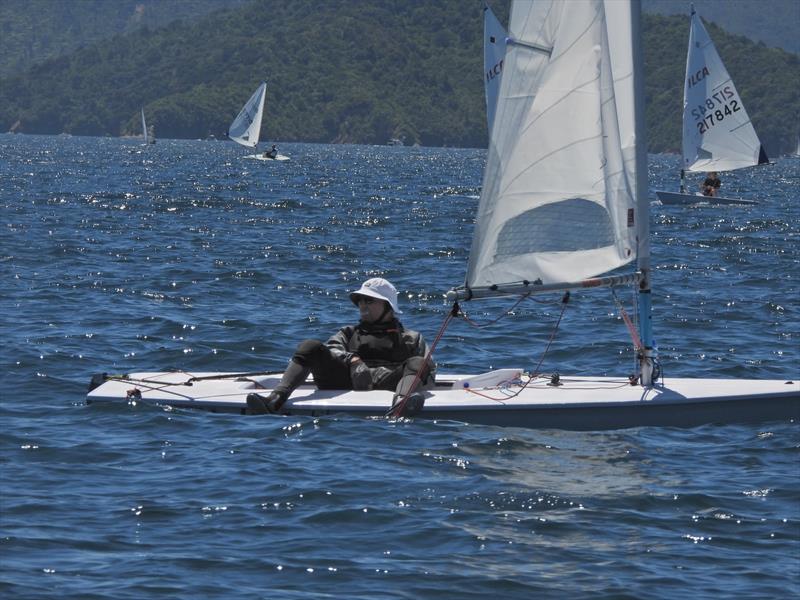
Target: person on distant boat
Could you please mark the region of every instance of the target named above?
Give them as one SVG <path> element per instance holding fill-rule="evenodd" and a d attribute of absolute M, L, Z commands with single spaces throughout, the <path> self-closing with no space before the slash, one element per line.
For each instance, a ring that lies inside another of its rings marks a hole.
<path fill-rule="evenodd" d="M 274 159 L 277 157 L 278 153 L 277 147 L 274 143 L 269 151 L 265 151 L 263 157 L 268 158 Z"/>
<path fill-rule="evenodd" d="M 706 178 L 701 185 L 702 192 L 704 196 L 709 196 L 713 197 L 718 195 L 718 191 L 721 186 L 721 181 L 718 177 L 716 172 L 708 172 Z"/>
<path fill-rule="evenodd" d="M 431 388 L 434 384 L 436 365 L 431 361 L 427 364 L 428 347 L 420 333 L 404 328 L 395 315 L 403 313 L 398 309 L 396 288 L 384 278 L 373 278 L 364 282 L 360 289 L 349 294 L 351 301 L 358 307 L 360 320 L 356 326 L 345 326 L 325 342 L 313 339 L 305 340 L 298 345 L 280 382 L 271 393 L 265 396 L 254 393 L 247 395 L 247 414 L 279 413 L 292 392 L 305 381 L 310 372 L 312 376 L 318 389 L 340 389 L 362 391 L 375 389 L 395 391 L 393 405 L 409 395 L 403 408 L 403 416 L 413 415 L 423 407 L 424 395 L 418 390 Z"/>

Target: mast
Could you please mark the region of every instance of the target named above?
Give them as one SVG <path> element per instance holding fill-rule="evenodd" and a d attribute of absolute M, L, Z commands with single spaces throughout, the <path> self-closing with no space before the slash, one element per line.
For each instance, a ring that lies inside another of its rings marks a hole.
<path fill-rule="evenodd" d="M 633 0 L 631 6 L 631 21 L 633 59 L 635 123 L 636 129 L 636 187 L 638 215 L 637 226 L 637 238 L 638 243 L 637 262 L 638 270 L 642 276 L 639 286 L 638 302 L 639 306 L 640 336 L 643 347 L 640 359 L 640 380 L 642 385 L 647 387 L 652 386 L 655 354 L 652 330 L 651 297 L 650 233 L 647 167 L 647 150 L 644 99 L 644 77 L 643 50 L 641 40 L 641 7 L 640 0 Z"/>

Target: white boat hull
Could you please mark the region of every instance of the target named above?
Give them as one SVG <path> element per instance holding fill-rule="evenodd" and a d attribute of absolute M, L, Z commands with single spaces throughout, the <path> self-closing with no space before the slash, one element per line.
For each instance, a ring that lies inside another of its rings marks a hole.
<path fill-rule="evenodd" d="M 280 162 L 289 160 L 291 159 L 287 156 L 279 154 L 274 158 L 266 157 L 262 154 L 254 154 L 250 155 L 247 155 L 243 158 L 253 159 L 267 162 L 276 161 Z"/>
<path fill-rule="evenodd" d="M 561 378 L 560 385 L 554 386 L 545 378 L 535 380 L 523 389 L 517 384 L 499 388 L 465 388 L 452 386 L 463 376 L 445 376 L 437 377 L 437 386 L 427 394 L 424 406 L 417 418 L 450 420 L 489 425 L 578 430 L 603 430 L 642 426 L 693 426 L 707 423 L 764 422 L 775 420 L 800 419 L 800 383 L 783 380 L 669 379 L 662 385 L 651 388 L 630 385 L 626 378 Z M 158 373 L 136 373 L 106 380 L 89 392 L 87 403 L 138 403 L 244 414 L 248 393 L 266 394 L 280 381 L 280 374 L 241 376 L 236 374 L 164 372 Z M 310 382 L 296 390 L 285 406 L 287 414 L 317 416 L 345 413 L 366 417 L 385 416 L 390 410 L 393 394 L 388 391 L 361 392 L 337 390 L 318 390 Z"/>
<path fill-rule="evenodd" d="M 690 194 L 661 191 L 656 191 L 656 195 L 660 202 L 665 205 L 695 205 L 699 204 L 718 205 L 757 205 L 756 201 L 751 200 L 731 198 L 706 196 L 698 194 Z"/>

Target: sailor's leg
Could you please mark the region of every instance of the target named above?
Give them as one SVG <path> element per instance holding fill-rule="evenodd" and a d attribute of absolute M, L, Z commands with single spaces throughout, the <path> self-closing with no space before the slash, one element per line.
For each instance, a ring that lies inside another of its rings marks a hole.
<path fill-rule="evenodd" d="M 305 340 L 299 344 L 282 377 L 280 382 L 269 395 L 263 396 L 256 394 L 250 394 L 247 399 L 249 414 L 256 414 L 277 413 L 295 389 L 304 383 L 308 375 L 313 372 L 318 387 L 325 387 L 319 383 L 319 378 L 326 382 L 324 373 L 333 361 L 328 349 L 320 340 Z"/>

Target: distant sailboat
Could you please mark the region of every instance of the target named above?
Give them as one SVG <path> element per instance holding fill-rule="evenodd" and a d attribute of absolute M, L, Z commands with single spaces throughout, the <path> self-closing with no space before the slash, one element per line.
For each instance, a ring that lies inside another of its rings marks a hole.
<path fill-rule="evenodd" d="M 507 33 L 487 3 L 484 7 L 484 79 L 487 119 L 489 131 L 491 131 L 497 104 L 497 100 L 500 84 L 503 65 L 503 59 L 505 54 Z"/>
<path fill-rule="evenodd" d="M 686 193 L 684 183 L 684 172 L 705 172 L 728 171 L 768 163 L 768 158 L 755 131 L 741 99 L 699 16 L 692 6 L 691 23 L 685 79 L 683 111 L 683 167 L 681 173 L 681 193 L 657 191 L 656 195 L 663 204 L 692 204 L 696 203 L 731 204 L 756 204 L 751 200 L 737 199 Z"/>
<path fill-rule="evenodd" d="M 142 127 L 144 143 L 145 145 L 152 144 L 156 144 L 155 136 L 151 134 L 148 130 L 145 117 L 144 109 L 142 107 L 141 112 Z"/>
<path fill-rule="evenodd" d="M 249 148 L 255 148 L 259 141 L 266 94 L 266 82 L 262 82 L 233 121 L 228 130 L 228 137 L 237 143 Z M 288 157 L 278 154 L 272 156 L 267 153 L 260 153 L 245 156 L 249 158 L 264 160 L 288 160 Z"/>

